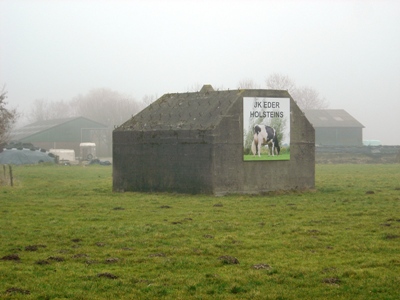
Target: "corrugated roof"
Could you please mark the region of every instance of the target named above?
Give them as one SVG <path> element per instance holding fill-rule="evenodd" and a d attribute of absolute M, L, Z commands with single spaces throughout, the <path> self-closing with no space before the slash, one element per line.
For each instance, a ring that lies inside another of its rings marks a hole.
<path fill-rule="evenodd" d="M 85 119 L 89 121 L 97 124 L 101 127 L 107 127 L 104 125 L 96 122 L 83 117 L 69 117 L 71 118 L 56 119 L 40 121 L 30 124 L 20 128 L 16 129 L 11 132 L 11 138 L 14 140 L 19 140 L 47 130 L 61 125 L 78 119 Z"/>
<path fill-rule="evenodd" d="M 318 127 L 351 127 L 364 128 L 364 126 L 358 121 L 343 109 L 325 109 L 321 110 L 303 110 L 308 120 L 312 123 L 315 128 Z"/>
<path fill-rule="evenodd" d="M 219 123 L 223 116 L 228 112 L 230 108 L 242 94 L 244 90 L 220 91 L 214 91 L 211 86 L 207 86 L 199 92 L 191 93 L 186 93 L 166 94 L 150 105 L 139 113 L 123 124 L 117 130 L 141 130 L 139 131 L 170 129 L 174 130 L 207 129 L 213 129 Z"/>

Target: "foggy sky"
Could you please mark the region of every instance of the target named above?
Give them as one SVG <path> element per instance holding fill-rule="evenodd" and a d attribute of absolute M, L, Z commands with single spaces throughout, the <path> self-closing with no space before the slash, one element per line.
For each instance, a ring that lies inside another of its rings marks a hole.
<path fill-rule="evenodd" d="M 97 88 L 108 88 L 140 100 L 146 95 L 156 95 L 160 97 L 165 93 L 193 91 L 194 87 L 210 84 L 219 89 L 236 89 L 241 80 L 250 79 L 265 89 L 265 79 L 274 72 L 287 75 L 294 80 L 297 86 L 309 86 L 317 90 L 330 104 L 329 108 L 346 110 L 366 127 L 363 131 L 363 139 L 378 139 L 387 145 L 400 144 L 400 1 L 394 1 L 193 1 L 110 1 L 39 1 L 0 0 L 0 86 L 6 85 L 9 105 L 25 112 L 36 98 L 51 101 L 68 100 Z"/>

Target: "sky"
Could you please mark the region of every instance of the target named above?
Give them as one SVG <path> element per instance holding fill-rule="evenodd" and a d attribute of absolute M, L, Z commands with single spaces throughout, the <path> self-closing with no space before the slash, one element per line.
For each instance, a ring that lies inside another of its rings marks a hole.
<path fill-rule="evenodd" d="M 86 95 L 91 89 L 106 88 L 140 100 L 146 95 L 160 97 L 166 93 L 193 91 L 205 84 L 210 84 L 219 89 L 236 89 L 242 80 L 251 80 L 261 88 L 266 88 L 265 81 L 270 74 L 277 73 L 289 76 L 298 87 L 307 86 L 317 90 L 329 103 L 329 109 L 344 109 L 364 125 L 363 138 L 380 140 L 386 145 L 400 145 L 400 1 L 369 0 L 295 1 L 216 0 L 212 1 L 182 0 L 155 1 L 89 0 L 84 1 L 42 0 L 0 0 L 0 86 L 7 90 L 9 106 L 27 113 L 36 98 L 51 101 L 70 100 L 78 95 Z"/>

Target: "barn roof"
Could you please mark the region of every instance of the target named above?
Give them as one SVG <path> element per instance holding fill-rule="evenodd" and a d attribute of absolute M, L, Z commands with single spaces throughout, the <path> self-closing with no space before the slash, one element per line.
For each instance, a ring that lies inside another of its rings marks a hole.
<path fill-rule="evenodd" d="M 55 119 L 49 120 L 39 121 L 25 126 L 14 130 L 10 133 L 13 140 L 20 140 L 34 135 L 38 133 L 43 132 L 50 129 L 56 128 L 59 126 L 73 122 L 79 120 L 85 120 L 93 123 L 93 127 L 104 128 L 107 126 L 96 122 L 83 117 L 71 117 L 69 118 Z"/>
<path fill-rule="evenodd" d="M 138 131 L 159 130 L 185 130 L 198 129 L 200 130 L 213 129 L 227 113 L 232 105 L 240 98 L 243 97 L 244 90 L 216 91 L 209 85 L 205 85 L 199 92 L 189 93 L 180 93 L 166 94 L 150 105 L 139 113 L 123 124 L 117 130 Z"/>
<path fill-rule="evenodd" d="M 313 124 L 314 128 L 327 127 L 347 127 L 364 128 L 364 126 L 347 112 L 342 109 L 324 109 L 320 110 L 303 110 L 308 120 Z"/>

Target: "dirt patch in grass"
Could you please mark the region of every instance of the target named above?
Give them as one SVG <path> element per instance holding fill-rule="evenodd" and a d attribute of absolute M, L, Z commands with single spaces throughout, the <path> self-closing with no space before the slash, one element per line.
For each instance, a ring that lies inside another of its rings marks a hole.
<path fill-rule="evenodd" d="M 70 240 L 75 243 L 83 242 L 81 241 L 83 240 L 79 238 L 75 238 L 75 239 Z"/>
<path fill-rule="evenodd" d="M 267 269 L 267 270 L 271 269 L 271 266 L 267 264 L 261 263 L 262 264 L 257 264 L 252 266 L 252 268 L 258 270 L 263 269 Z"/>
<path fill-rule="evenodd" d="M 371 190 L 369 190 L 365 192 L 367 193 L 365 194 L 375 194 L 375 192 Z"/>
<path fill-rule="evenodd" d="M 109 258 L 108 258 L 104 261 L 107 263 L 117 263 L 119 260 L 119 258 L 113 257 Z"/>
<path fill-rule="evenodd" d="M 214 239 L 214 236 L 212 235 L 207 234 L 202 236 L 205 238 L 210 239 Z"/>
<path fill-rule="evenodd" d="M 62 262 L 66 260 L 62 257 L 54 256 L 50 256 L 47 260 L 59 262 Z"/>
<path fill-rule="evenodd" d="M 237 258 L 232 256 L 224 255 L 222 257 L 221 255 L 218 259 L 222 261 L 223 264 L 239 264 L 239 262 Z"/>
<path fill-rule="evenodd" d="M 50 264 L 51 261 L 60 262 L 62 262 L 66 260 L 63 257 L 51 256 L 46 259 L 48 260 L 39 260 L 35 262 L 35 264 L 42 265 L 46 265 Z"/>
<path fill-rule="evenodd" d="M 166 254 L 164 253 L 153 253 L 155 254 L 150 254 L 149 257 L 166 257 Z"/>
<path fill-rule="evenodd" d="M 16 293 L 28 295 L 30 294 L 30 291 L 29 290 L 25 290 L 17 287 L 13 287 L 8 289 L 4 292 L 7 294 L 12 294 Z"/>
<path fill-rule="evenodd" d="M 217 203 L 212 206 L 214 207 L 223 207 L 223 204 L 221 203 Z"/>
<path fill-rule="evenodd" d="M 390 240 L 400 238 L 400 235 L 390 234 L 386 234 L 384 238 L 388 240 Z"/>
<path fill-rule="evenodd" d="M 121 248 L 121 250 L 127 251 L 131 251 L 134 249 L 129 247 L 128 247 L 125 247 Z"/>
<path fill-rule="evenodd" d="M 167 205 L 163 205 L 161 206 L 160 207 L 160 208 L 165 209 L 173 208 L 171 206 Z"/>
<path fill-rule="evenodd" d="M 397 222 L 400 222 L 400 219 L 390 218 L 385 221 L 390 222 L 395 222 L 393 221 Z"/>
<path fill-rule="evenodd" d="M 3 255 L 2 260 L 18 261 L 20 260 L 20 258 L 18 254 L 12 254 L 4 256 Z"/>
<path fill-rule="evenodd" d="M 101 273 L 97 274 L 97 277 L 101 277 L 111 279 L 116 279 L 119 277 L 115 275 L 107 272 L 104 273 Z"/>
<path fill-rule="evenodd" d="M 90 256 L 84 253 L 79 253 L 74 255 L 73 254 L 73 258 L 85 258 Z"/>
<path fill-rule="evenodd" d="M 125 208 L 121 207 L 114 207 L 113 210 L 125 210 Z"/>
<path fill-rule="evenodd" d="M 48 247 L 45 245 L 39 244 L 37 245 L 30 245 L 25 247 L 25 251 L 36 251 L 40 248 L 44 248 Z"/>
<path fill-rule="evenodd" d="M 329 284 L 340 284 L 341 282 L 342 281 L 338 278 L 336 277 L 333 277 L 329 278 L 325 278 L 321 281 L 324 283 Z"/>
<path fill-rule="evenodd" d="M 89 265 L 94 264 L 96 264 L 100 262 L 96 260 L 86 260 L 85 263 Z"/>

